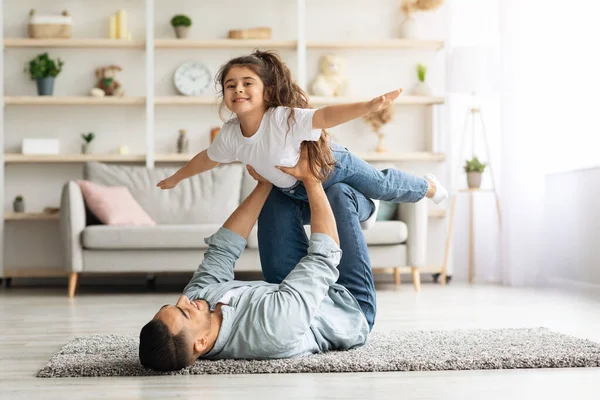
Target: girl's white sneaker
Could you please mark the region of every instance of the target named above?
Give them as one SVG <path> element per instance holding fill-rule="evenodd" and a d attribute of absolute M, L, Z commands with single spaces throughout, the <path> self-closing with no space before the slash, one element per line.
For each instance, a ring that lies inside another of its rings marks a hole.
<path fill-rule="evenodd" d="M 432 173 L 425 174 L 425 178 L 429 180 L 435 184 L 436 190 L 435 194 L 434 195 L 431 199 L 435 204 L 439 204 L 448 198 L 448 192 L 446 189 Z"/>

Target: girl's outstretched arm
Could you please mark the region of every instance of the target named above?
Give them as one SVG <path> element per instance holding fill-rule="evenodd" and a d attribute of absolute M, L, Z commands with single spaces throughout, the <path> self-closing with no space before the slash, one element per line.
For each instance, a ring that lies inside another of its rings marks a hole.
<path fill-rule="evenodd" d="M 336 105 L 324 107 L 314 112 L 312 123 L 312 129 L 328 129 L 349 121 L 356 118 L 361 117 L 372 112 L 375 112 L 387 107 L 399 96 L 403 89 L 398 89 L 375 98 L 370 101 Z"/>
<path fill-rule="evenodd" d="M 211 160 L 207 154 L 207 150 L 204 150 L 195 156 L 184 166 L 177 171 L 171 176 L 159 182 L 156 186 L 164 190 L 173 188 L 182 180 L 203 172 L 207 171 L 219 165 L 219 163 Z"/>

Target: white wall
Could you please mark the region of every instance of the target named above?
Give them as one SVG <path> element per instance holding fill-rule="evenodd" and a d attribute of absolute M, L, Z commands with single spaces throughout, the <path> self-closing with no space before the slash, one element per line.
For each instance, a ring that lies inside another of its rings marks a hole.
<path fill-rule="evenodd" d="M 120 145 L 127 145 L 132 153 L 145 153 L 145 111 L 143 106 L 113 107 L 65 107 L 7 106 L 5 110 L 5 152 L 19 152 L 22 138 L 40 137 L 60 139 L 62 153 L 79 152 L 81 132 L 95 131 L 94 152 L 114 152 Z M 263 26 L 272 26 L 274 39 L 296 39 L 296 5 L 294 1 L 264 0 L 245 2 L 230 0 L 204 0 L 200 2 L 181 0 L 155 0 L 155 35 L 157 39 L 175 37 L 168 22 L 173 14 L 186 13 L 193 18 L 190 39 L 225 38 L 229 29 Z M 444 94 L 444 52 L 396 50 L 349 50 L 335 52 L 346 58 L 350 95 L 375 96 L 400 86 L 409 91 L 417 80 L 415 68 L 418 62 L 430 65 L 428 79 L 436 94 Z M 306 0 L 307 40 L 372 39 L 395 37 L 401 17 L 398 0 Z M 35 8 L 39 14 L 59 13 L 66 8 L 73 17 L 73 38 L 107 37 L 109 15 L 120 9 L 127 10 L 129 27 L 134 39 L 145 39 L 145 1 L 81 0 L 61 1 L 30 0 L 26 2 L 4 1 L 4 37 L 25 37 L 28 9 Z M 55 95 L 86 95 L 95 82 L 94 70 L 101 65 L 118 64 L 124 68 L 118 77 L 128 95 L 145 96 L 145 55 L 143 50 L 127 49 L 48 49 L 50 56 L 63 58 L 65 65 L 55 84 Z M 25 196 L 28 211 L 40 210 L 47 206 L 58 206 L 61 186 L 67 180 L 81 177 L 81 165 L 10 165 L 6 169 L 4 198 L 6 211 L 11 209 L 13 199 L 18 193 Z M 6 222 L 5 227 L 5 265 L 22 267 L 61 266 L 56 222 Z M 155 112 L 155 152 L 174 152 L 178 129 L 187 128 L 193 152 L 208 147 L 210 128 L 221 123 L 214 106 L 159 106 Z M 391 151 L 429 151 L 431 128 L 428 106 L 395 107 L 395 120 L 385 127 L 387 147 Z M 208 50 L 155 49 L 155 95 L 176 95 L 171 76 L 178 65 L 188 59 L 204 62 L 214 74 L 222 63 L 237 55 L 249 53 L 252 49 Z M 22 70 L 26 62 L 45 49 L 5 49 L 4 95 L 36 95 L 35 85 Z M 376 137 L 363 122 L 356 120 L 332 130 L 335 139 L 356 151 L 373 151 L 376 144 Z M 425 39 L 445 39 L 448 18 L 445 6 L 435 12 L 421 15 L 420 35 Z M 442 264 L 446 221 L 436 219 L 430 222 L 429 264 Z M 432 171 L 445 180 L 447 169 L 444 164 L 404 163 L 401 168 L 420 175 Z M 308 49 L 307 80 L 309 84 L 318 72 L 318 58 L 329 51 Z M 297 68 L 295 51 L 281 50 L 281 55 L 295 74 Z M 450 142 L 446 124 L 442 119 L 441 132 L 445 143 Z"/>
<path fill-rule="evenodd" d="M 538 271 L 539 277 L 538 281 L 558 285 L 566 285 L 575 284 L 600 286 L 600 249 L 598 235 L 600 227 L 600 167 L 548 174 L 546 180 L 544 218 L 544 231 L 542 251 L 543 264 Z"/>

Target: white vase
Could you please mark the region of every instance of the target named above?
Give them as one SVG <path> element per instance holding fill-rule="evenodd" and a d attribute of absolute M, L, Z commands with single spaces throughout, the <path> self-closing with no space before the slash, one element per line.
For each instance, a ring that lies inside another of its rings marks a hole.
<path fill-rule="evenodd" d="M 431 89 L 427 83 L 419 81 L 415 86 L 413 90 L 413 94 L 417 96 L 430 96 L 432 92 Z"/>
<path fill-rule="evenodd" d="M 417 25 L 415 16 L 406 16 L 405 20 L 400 24 L 399 31 L 399 37 L 405 39 L 412 39 L 416 38 L 417 34 L 416 29 L 417 31 Z"/>

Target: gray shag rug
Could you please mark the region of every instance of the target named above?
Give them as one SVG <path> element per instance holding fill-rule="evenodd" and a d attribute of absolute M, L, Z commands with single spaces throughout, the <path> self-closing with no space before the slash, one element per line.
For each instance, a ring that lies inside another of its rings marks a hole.
<path fill-rule="evenodd" d="M 270 360 L 198 360 L 194 365 L 173 373 L 160 373 L 141 367 L 138 358 L 138 336 L 96 335 L 75 338 L 57 352 L 39 373 L 37 377 L 90 377 L 166 375 L 285 373 L 367 372 L 384 371 L 425 371 L 533 368 L 600 367 L 600 344 L 590 341 L 554 332 L 544 328 L 528 329 L 492 329 L 437 331 L 406 331 L 372 332 L 366 346 L 348 351 L 335 351 L 298 358 Z"/>

